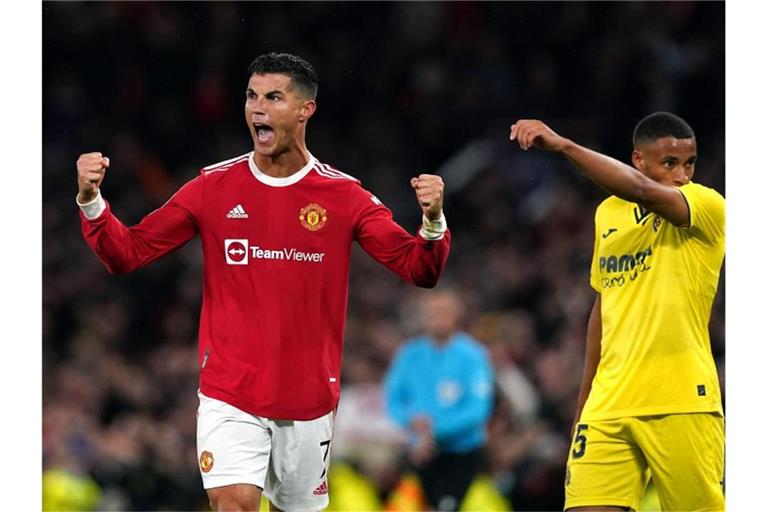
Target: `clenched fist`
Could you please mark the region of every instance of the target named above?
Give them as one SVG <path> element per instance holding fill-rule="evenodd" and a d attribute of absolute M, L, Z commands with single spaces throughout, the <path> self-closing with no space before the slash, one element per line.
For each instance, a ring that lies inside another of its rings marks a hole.
<path fill-rule="evenodd" d="M 104 157 L 100 152 L 81 154 L 77 162 L 78 180 L 78 202 L 85 203 L 90 201 L 97 195 L 99 187 L 110 164 L 108 157 Z"/>
<path fill-rule="evenodd" d="M 439 220 L 442 211 L 444 191 L 444 184 L 440 176 L 426 174 L 422 174 L 417 177 L 411 178 L 410 184 L 415 191 L 418 202 L 422 209 L 425 216 L 430 220 Z"/>

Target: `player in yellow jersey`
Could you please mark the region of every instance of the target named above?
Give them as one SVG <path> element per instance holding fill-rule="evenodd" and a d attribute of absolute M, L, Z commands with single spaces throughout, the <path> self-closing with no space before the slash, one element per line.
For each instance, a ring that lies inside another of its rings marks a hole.
<path fill-rule="evenodd" d="M 534 146 L 563 155 L 611 195 L 596 210 L 591 285 L 598 293 L 588 323 L 584 374 L 578 400 L 572 448 L 569 455 L 565 481 L 567 510 L 636 510 L 648 480 L 652 475 L 663 510 L 724 510 L 724 421 L 716 369 L 709 342 L 708 323 L 724 254 L 725 199 L 715 190 L 692 182 L 697 154 L 694 132 L 684 120 L 667 112 L 655 112 L 639 122 L 634 131 L 632 167 L 563 138 L 539 120 L 521 120 L 511 126 L 510 141 L 517 141 L 524 151 Z"/>

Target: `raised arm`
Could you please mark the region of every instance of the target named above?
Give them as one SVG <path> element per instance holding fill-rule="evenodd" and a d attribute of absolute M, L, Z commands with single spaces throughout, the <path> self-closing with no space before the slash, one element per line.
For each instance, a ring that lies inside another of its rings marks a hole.
<path fill-rule="evenodd" d="M 423 174 L 410 180 L 423 214 L 422 225 L 416 236 L 410 234 L 393 220 L 391 211 L 369 192 L 361 188 L 355 189 L 357 217 L 355 237 L 365 251 L 379 262 L 409 282 L 421 287 L 430 288 L 436 285 L 446 264 L 450 247 L 450 235 L 442 210 L 444 186 L 441 177 Z"/>
<path fill-rule="evenodd" d="M 560 154 L 569 160 L 593 181 L 611 194 L 641 205 L 678 226 L 688 226 L 690 222 L 689 206 L 681 192 L 674 186 L 657 182 L 630 166 L 610 157 L 589 149 L 559 135 L 548 126 L 539 120 L 520 120 L 511 126 L 510 141 L 517 141 L 522 149 L 527 150 L 533 146 Z"/>
<path fill-rule="evenodd" d="M 80 208 L 81 230 L 86 241 L 110 272 L 115 274 L 128 272 L 144 266 L 184 244 L 197 233 L 195 214 L 199 205 L 202 188 L 201 176 L 190 181 L 162 206 L 145 217 L 135 226 L 127 227 L 112 214 L 109 204 L 102 197 L 99 189 L 110 160 L 99 153 L 82 154 L 77 163 L 78 175 L 78 190 L 77 203 Z"/>

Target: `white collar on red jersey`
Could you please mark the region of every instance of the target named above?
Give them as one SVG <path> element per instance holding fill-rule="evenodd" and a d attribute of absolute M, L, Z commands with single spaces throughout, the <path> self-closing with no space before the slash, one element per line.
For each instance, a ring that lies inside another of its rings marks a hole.
<path fill-rule="evenodd" d="M 297 172 L 285 178 L 274 177 L 264 174 L 256 165 L 253 159 L 253 152 L 251 152 L 248 159 L 248 163 L 251 171 L 254 177 L 266 185 L 276 187 L 283 187 L 295 184 L 308 174 L 310 170 L 314 167 L 316 161 L 315 157 L 310 154 L 308 163 Z"/>

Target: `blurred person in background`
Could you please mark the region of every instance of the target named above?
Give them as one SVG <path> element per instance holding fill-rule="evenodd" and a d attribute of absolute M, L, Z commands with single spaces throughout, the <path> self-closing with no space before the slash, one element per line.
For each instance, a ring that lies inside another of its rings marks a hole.
<path fill-rule="evenodd" d="M 466 493 L 473 481 L 485 468 L 484 446 L 487 438 L 486 429 L 491 416 L 493 401 L 494 375 L 487 350 L 481 343 L 458 329 L 463 309 L 462 300 L 454 290 L 441 289 L 422 298 L 421 306 L 424 334 L 407 340 L 397 353 L 386 375 L 384 385 L 387 411 L 394 421 L 407 430 L 410 438 L 408 456 L 419 478 L 428 504 L 438 510 L 458 510 Z"/>
<path fill-rule="evenodd" d="M 601 203 L 595 214 L 595 239 L 590 282 L 597 295 L 588 323 L 584 373 L 578 400 L 571 450 L 565 477 L 566 510 L 609 510 L 636 509 L 651 476 L 663 510 L 724 510 L 724 418 L 717 373 L 710 346 L 708 325 L 725 249 L 725 201 L 721 193 L 692 181 L 697 157 L 696 139 L 692 128 L 682 118 L 667 112 L 657 112 L 643 118 L 634 128 L 632 167 L 562 137 L 539 120 L 521 120 L 512 125 L 509 138 L 525 150 L 535 147 L 561 154 L 612 195 Z"/>
<path fill-rule="evenodd" d="M 83 237 L 112 274 L 134 271 L 182 246 L 197 234 L 201 235 L 204 257 L 204 281 L 198 357 L 200 376 L 197 442 L 200 471 L 212 506 L 218 510 L 258 510 L 262 490 L 274 510 L 320 510 L 328 505 L 327 471 L 330 459 L 333 418 L 339 399 L 341 362 L 351 244 L 356 240 L 368 254 L 407 281 L 422 287 L 433 287 L 441 275 L 448 256 L 450 237 L 442 210 L 444 186 L 439 176 L 423 174 L 410 180 L 422 212 L 422 226 L 415 237 L 394 222 L 391 211 L 355 179 L 317 160 L 306 148 L 306 125 L 316 110 L 317 74 L 310 64 L 295 55 L 271 53 L 257 57 L 249 66 L 244 111 L 254 151 L 203 168 L 200 175 L 188 182 L 162 206 L 129 228 L 116 218 L 99 190 L 111 161 L 99 151 L 82 155 L 78 161 L 78 197 Z"/>

